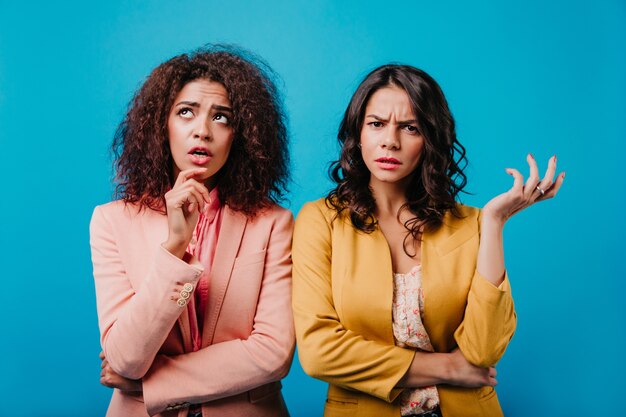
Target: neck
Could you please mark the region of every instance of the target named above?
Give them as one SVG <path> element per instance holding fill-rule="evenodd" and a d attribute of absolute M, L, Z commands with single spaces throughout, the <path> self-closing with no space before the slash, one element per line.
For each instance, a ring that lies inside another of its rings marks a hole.
<path fill-rule="evenodd" d="M 376 213 L 379 217 L 388 215 L 397 216 L 402 206 L 407 202 L 406 195 L 406 185 L 402 183 L 394 183 L 382 182 L 374 180 L 370 180 L 370 188 L 376 203 Z"/>
<path fill-rule="evenodd" d="M 204 182 L 204 184 L 210 193 L 215 187 L 216 185 L 216 183 L 215 179 L 211 177 Z"/>

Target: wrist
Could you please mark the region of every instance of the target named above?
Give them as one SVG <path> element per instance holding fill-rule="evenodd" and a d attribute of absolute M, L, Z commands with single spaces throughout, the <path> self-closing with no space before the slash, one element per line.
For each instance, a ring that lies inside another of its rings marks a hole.
<path fill-rule="evenodd" d="M 450 384 L 454 380 L 455 374 L 455 366 L 451 353 L 441 353 L 434 352 L 428 353 L 428 357 L 432 360 L 431 365 L 431 376 L 435 382 L 435 385 L 442 384 Z"/>
<path fill-rule="evenodd" d="M 454 361 L 454 355 L 450 353 L 442 354 L 442 367 L 441 365 L 442 372 L 442 384 L 453 384 L 455 379 L 455 375 L 456 367 Z"/>
<path fill-rule="evenodd" d="M 488 209 L 483 209 L 481 219 L 481 224 L 483 228 L 487 227 L 491 227 L 495 229 L 503 229 L 505 224 L 509 217 L 501 213 L 494 212 Z"/>
<path fill-rule="evenodd" d="M 185 253 L 187 248 L 188 244 L 181 240 L 172 239 L 168 238 L 169 239 L 162 243 L 162 247 L 178 258 L 183 259 Z"/>

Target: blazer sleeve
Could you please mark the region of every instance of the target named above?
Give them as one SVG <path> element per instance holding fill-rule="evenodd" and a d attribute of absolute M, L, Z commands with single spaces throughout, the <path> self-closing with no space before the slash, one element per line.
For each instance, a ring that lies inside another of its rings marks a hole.
<path fill-rule="evenodd" d="M 245 340 L 237 339 L 213 344 L 198 351 L 174 356 L 157 355 L 149 371 L 143 379 L 143 393 L 148 414 L 154 415 L 164 411 L 171 404 L 189 403 L 198 404 L 238 394 L 268 383 L 282 379 L 289 371 L 295 347 L 295 340 L 291 304 L 291 246 L 293 226 L 293 216 L 286 209 L 275 221 L 268 244 L 262 282 L 251 335 Z"/>
<path fill-rule="evenodd" d="M 293 256 L 294 264 L 293 303 L 299 358 L 305 372 L 311 376 L 339 386 L 363 392 L 389 402 L 393 401 L 403 390 L 394 387 L 407 371 L 414 357 L 414 351 L 374 341 L 345 327 L 338 316 L 332 293 L 331 261 L 332 247 L 331 213 L 320 208 L 321 204 L 309 203 L 302 208 L 297 220 L 294 233 Z"/>
<path fill-rule="evenodd" d="M 131 379 L 141 379 L 149 369 L 157 353 L 183 310 L 171 298 L 177 281 L 196 284 L 202 271 L 201 267 L 188 264 L 161 247 L 157 251 L 149 271 L 136 291 L 132 286 L 120 254 L 118 242 L 119 236 L 115 233 L 106 209 L 99 206 L 94 211 L 90 226 L 90 239 L 102 349 L 112 369 L 118 374 Z"/>
<path fill-rule="evenodd" d="M 516 326 L 516 317 L 509 279 L 506 270 L 503 282 L 497 287 L 492 284 L 475 269 L 470 288 L 464 318 L 454 334 L 455 339 L 465 358 L 471 363 L 477 366 L 484 367 L 494 366 L 502 357 L 514 333 Z M 480 228 L 480 214 L 478 220 Z"/>

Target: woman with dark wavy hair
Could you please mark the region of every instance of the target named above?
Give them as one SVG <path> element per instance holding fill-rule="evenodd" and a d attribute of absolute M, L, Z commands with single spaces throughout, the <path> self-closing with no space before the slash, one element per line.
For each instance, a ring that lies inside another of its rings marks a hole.
<path fill-rule="evenodd" d="M 91 243 L 102 351 L 101 384 L 115 388 L 107 416 L 196 416 L 221 415 L 288 416 L 279 381 L 289 371 L 295 344 L 291 306 L 291 239 L 293 220 L 290 212 L 278 206 L 288 179 L 288 155 L 285 117 L 271 71 L 260 59 L 232 47 L 214 46 L 174 57 L 156 68 L 138 90 L 112 144 L 116 159 L 117 200 L 95 208 L 91 223 Z"/>
<path fill-rule="evenodd" d="M 294 282 L 293 303 L 300 362 L 307 374 L 330 383 L 324 416 L 405 416 L 486 417 L 503 415 L 495 391 L 495 364 L 501 358 L 515 330 L 516 318 L 509 282 L 504 266 L 502 235 L 504 224 L 512 215 L 533 204 L 555 196 L 564 181 L 564 172 L 555 177 L 556 157 L 550 158 L 545 176 L 540 180 L 535 159 L 528 154 L 530 176 L 526 182 L 516 169 L 506 169 L 514 178 L 513 188 L 489 201 L 482 210 L 457 203 L 457 197 L 465 185 L 465 149 L 456 138 L 454 121 L 440 87 L 428 74 L 412 66 L 386 65 L 373 70 L 358 87 L 349 104 L 339 130 L 340 158 L 331 166 L 331 176 L 337 185 L 326 198 L 305 205 L 296 219 L 293 247 Z"/>

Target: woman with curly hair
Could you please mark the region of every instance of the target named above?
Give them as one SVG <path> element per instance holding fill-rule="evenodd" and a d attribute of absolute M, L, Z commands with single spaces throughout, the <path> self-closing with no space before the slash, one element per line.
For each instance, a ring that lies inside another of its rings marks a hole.
<path fill-rule="evenodd" d="M 116 157 L 117 200 L 95 208 L 91 223 L 91 243 L 102 351 L 101 383 L 114 389 L 107 416 L 241 416 L 288 416 L 279 384 L 290 368 L 295 342 L 291 306 L 291 238 L 293 222 L 291 213 L 275 204 L 283 195 L 288 176 L 288 156 L 285 118 L 270 69 L 259 59 L 230 47 L 211 47 L 174 57 L 156 68 L 136 94 L 112 144 Z"/>
<path fill-rule="evenodd" d="M 512 215 L 533 204 L 555 196 L 565 178 L 563 172 L 554 181 L 556 157 L 550 158 L 545 176 L 540 180 L 536 161 L 529 155 L 530 176 L 526 182 L 515 168 L 506 171 L 514 177 L 513 188 L 489 201 L 482 210 L 460 204 L 455 200 L 465 185 L 465 149 L 456 138 L 454 121 L 439 85 L 427 74 L 412 66 L 386 65 L 373 70 L 358 87 L 349 104 L 339 130 L 340 157 L 331 168 L 331 176 L 337 185 L 326 198 L 305 205 L 296 219 L 293 247 L 293 304 L 300 361 L 306 373 L 330 383 L 324 416 L 390 417 L 403 416 L 487 417 L 503 415 L 495 391 L 495 368 L 515 330 L 516 318 L 509 282 L 504 265 L 502 235 L 504 224 Z"/>

